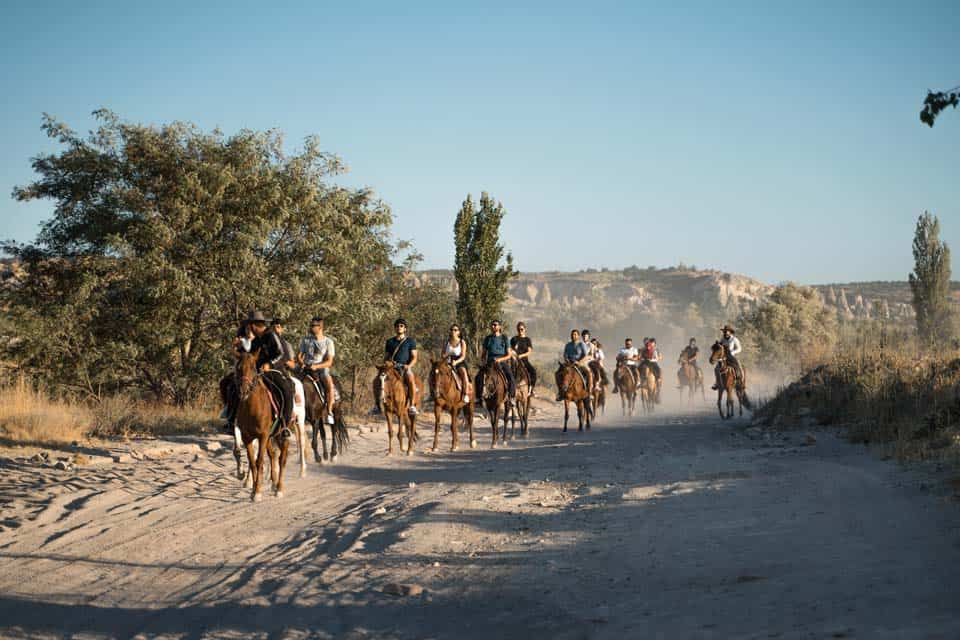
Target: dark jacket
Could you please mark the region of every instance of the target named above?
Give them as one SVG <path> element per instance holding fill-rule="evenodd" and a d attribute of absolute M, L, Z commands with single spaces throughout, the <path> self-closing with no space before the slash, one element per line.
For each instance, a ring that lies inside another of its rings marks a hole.
<path fill-rule="evenodd" d="M 260 350 L 257 362 L 257 368 L 259 369 L 265 364 L 269 364 L 272 369 L 283 369 L 285 364 L 285 353 L 282 340 L 275 332 L 267 330 L 261 337 L 255 337 L 251 345 L 251 352 Z"/>

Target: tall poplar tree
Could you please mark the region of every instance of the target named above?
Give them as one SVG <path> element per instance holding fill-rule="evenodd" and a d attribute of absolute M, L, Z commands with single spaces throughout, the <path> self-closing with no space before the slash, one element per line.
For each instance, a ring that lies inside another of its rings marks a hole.
<path fill-rule="evenodd" d="M 946 338 L 950 327 L 948 298 L 951 272 L 950 265 L 950 252 L 948 246 L 939 239 L 940 228 L 938 218 L 925 211 L 918 219 L 913 242 L 913 253 L 915 261 L 914 272 L 909 275 L 918 332 L 922 344 L 928 347 L 933 345 L 937 340 Z"/>
<path fill-rule="evenodd" d="M 455 252 L 454 274 L 458 286 L 457 309 L 458 319 L 474 355 L 478 354 L 486 323 L 500 315 L 507 296 L 507 287 L 509 280 L 518 274 L 513 268 L 512 254 L 506 253 L 500 241 L 500 226 L 505 213 L 502 203 L 496 202 L 484 191 L 477 209 L 469 193 L 457 215 L 454 228 Z"/>

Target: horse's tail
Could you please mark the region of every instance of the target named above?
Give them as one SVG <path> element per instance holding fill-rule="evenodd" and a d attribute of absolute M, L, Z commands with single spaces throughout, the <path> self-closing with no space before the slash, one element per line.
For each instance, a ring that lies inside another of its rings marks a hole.
<path fill-rule="evenodd" d="M 750 400 L 745 389 L 741 390 L 741 404 L 749 410 L 753 410 L 752 402 Z"/>

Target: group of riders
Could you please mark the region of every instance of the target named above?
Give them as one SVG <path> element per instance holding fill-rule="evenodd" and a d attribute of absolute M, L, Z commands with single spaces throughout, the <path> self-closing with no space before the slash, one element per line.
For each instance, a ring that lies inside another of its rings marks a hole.
<path fill-rule="evenodd" d="M 283 320 L 266 318 L 261 311 L 252 311 L 240 325 L 233 343 L 236 352 L 257 353 L 257 370 L 275 398 L 278 416 L 284 425 L 290 425 L 295 395 L 300 384 L 308 382 L 314 385 L 324 402 L 327 424 L 334 424 L 334 405 L 336 394 L 332 369 L 336 355 L 335 342 L 325 334 L 325 319 L 318 316 L 311 318 L 308 335 L 301 338 L 296 349 L 284 336 L 285 328 Z M 516 402 L 517 375 L 525 375 L 530 397 L 535 395 L 537 372 L 530 359 L 535 351 L 524 322 L 517 322 L 515 336 L 507 339 L 500 319 L 490 323 L 490 333 L 483 339 L 480 358 L 485 365 L 474 378 L 475 390 L 483 389 L 485 369 L 495 368 L 502 372 L 507 388 L 506 403 Z M 586 330 L 573 329 L 563 351 L 563 362 L 575 366 L 583 378 L 585 388 L 599 388 L 608 384 L 602 344 Z M 414 371 L 419 356 L 416 340 L 408 334 L 407 322 L 400 317 L 394 324 L 395 334 L 385 342 L 384 358 L 401 373 L 412 401 L 407 410 L 416 416 L 422 395 Z M 662 384 L 661 355 L 655 338 L 647 337 L 639 349 L 629 337 L 616 355 L 617 364 L 625 364 L 638 388 L 641 380 L 640 369 L 647 366 L 656 378 L 656 399 L 658 403 Z M 459 325 L 453 323 L 439 355 L 459 376 L 465 404 L 475 401 L 480 406 L 482 399 L 480 393 L 470 394 L 470 377 L 466 363 L 468 348 Z M 739 377 L 743 375 L 737 357 L 743 349 L 730 324 L 723 326 L 720 344 L 724 347 L 728 366 L 732 366 Z M 697 360 L 700 350 L 692 337 L 680 355 L 679 364 L 693 366 L 699 378 L 701 374 Z M 224 411 L 227 430 L 232 433 L 238 402 L 237 392 L 235 387 Z M 621 381 L 615 377 L 613 393 L 619 393 Z M 717 363 L 717 382 L 713 388 L 719 388 L 721 363 Z M 683 385 L 683 365 L 677 379 Z M 378 398 L 373 413 L 381 412 Z M 562 392 L 558 392 L 557 401 L 563 400 Z"/>

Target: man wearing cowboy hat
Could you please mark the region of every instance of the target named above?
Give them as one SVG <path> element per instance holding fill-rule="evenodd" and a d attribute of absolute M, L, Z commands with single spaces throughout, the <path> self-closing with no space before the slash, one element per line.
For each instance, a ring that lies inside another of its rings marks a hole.
<path fill-rule="evenodd" d="M 736 356 L 742 352 L 742 347 L 740 342 L 736 336 L 734 328 L 727 323 L 722 329 L 722 337 L 720 341 L 721 345 L 725 347 L 727 364 L 733 366 L 738 380 L 742 380 L 742 370 L 740 365 Z M 712 388 L 717 391 L 721 386 L 720 373 L 720 363 L 715 367 L 716 381 Z"/>
<path fill-rule="evenodd" d="M 248 316 L 247 321 L 254 335 L 249 351 L 253 353 L 258 353 L 257 367 L 271 391 L 282 402 L 281 410 L 284 430 L 291 424 L 295 389 L 292 382 L 283 372 L 287 356 L 280 335 L 267 327 L 269 320 L 259 310 L 251 312 Z"/>
<path fill-rule="evenodd" d="M 334 343 L 330 337 L 324 335 L 325 321 L 322 317 L 316 316 L 311 319 L 310 328 L 311 335 L 302 338 L 299 347 L 298 359 L 302 366 L 304 374 L 314 379 L 318 384 L 323 385 L 325 395 L 327 415 L 326 420 L 328 424 L 334 424 L 333 407 L 335 397 L 332 367 L 335 356 L 335 348 Z"/>

